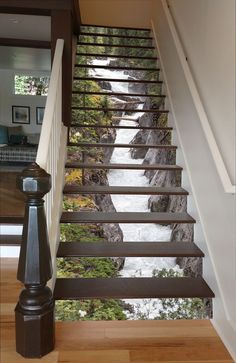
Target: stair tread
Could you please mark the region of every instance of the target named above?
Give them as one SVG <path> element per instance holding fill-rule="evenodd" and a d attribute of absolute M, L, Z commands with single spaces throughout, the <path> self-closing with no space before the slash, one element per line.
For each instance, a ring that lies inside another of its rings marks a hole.
<path fill-rule="evenodd" d="M 78 194 L 76 193 L 85 194 L 132 194 L 136 195 L 141 194 L 141 195 L 145 194 L 152 195 L 188 195 L 187 191 L 180 187 L 143 187 L 121 186 L 105 186 L 91 185 L 85 186 L 87 185 L 80 186 L 66 185 L 64 189 L 64 194 Z"/>
<path fill-rule="evenodd" d="M 149 67 L 143 67 L 119 66 L 98 65 L 95 64 L 75 64 L 75 67 L 78 68 L 89 68 L 93 69 L 94 68 L 103 69 L 120 70 L 126 70 L 143 71 L 155 71 L 159 72 L 160 70 L 160 68 L 154 67 L 153 68 Z"/>
<path fill-rule="evenodd" d="M 100 37 L 104 37 L 121 38 L 127 39 L 127 36 L 125 35 L 110 34 L 100 33 L 96 33 L 82 32 L 81 31 L 80 36 L 91 36 L 96 37 L 96 36 Z M 150 40 L 154 39 L 152 37 L 138 36 L 130 36 L 129 34 L 129 39 L 139 39 Z"/>
<path fill-rule="evenodd" d="M 111 112 L 123 112 L 142 113 L 161 113 L 159 114 L 169 113 L 169 111 L 168 110 L 152 109 L 130 109 L 114 108 L 110 108 L 92 107 L 86 107 L 80 106 L 82 107 L 76 106 L 72 106 L 71 108 L 72 110 L 87 111 L 92 111 Z"/>
<path fill-rule="evenodd" d="M 24 217 L 22 216 L 18 216 L 20 215 L 15 216 L 9 215 L 11 216 L 6 215 L 2 215 L 1 217 L 0 215 L 0 224 L 8 224 L 17 225 L 21 225 L 23 222 Z"/>
<path fill-rule="evenodd" d="M 0 235 L 0 245 L 13 245 L 11 246 L 19 245 L 21 244 L 22 236 L 23 235 Z"/>
<path fill-rule="evenodd" d="M 85 91 L 72 91 L 72 94 L 87 95 L 100 95 L 115 96 L 119 96 L 136 97 L 153 97 L 164 98 L 167 96 L 165 95 L 149 94 L 135 93 L 131 93 L 113 92 L 107 92 L 103 91 L 99 92 Z"/>
<path fill-rule="evenodd" d="M 156 48 L 153 46 L 149 46 L 131 45 L 125 44 L 127 45 L 116 44 L 102 43 L 86 42 L 82 41 L 78 41 L 77 44 L 77 46 L 94 46 L 101 47 L 118 48 L 124 48 L 141 49 L 150 49 L 154 50 Z"/>
<path fill-rule="evenodd" d="M 150 32 L 150 29 L 148 28 L 135 28 L 131 27 L 115 26 L 102 25 L 86 24 L 81 24 L 81 26 L 82 28 L 87 27 L 97 28 L 110 29 L 115 30 L 115 29 L 131 31 L 137 31 L 146 32 Z"/>
<path fill-rule="evenodd" d="M 79 142 L 77 143 L 73 142 L 69 142 L 68 144 L 69 146 L 88 147 L 103 147 L 126 148 L 152 148 L 171 149 L 177 149 L 177 146 L 172 145 L 158 144 L 133 144 L 109 143 L 93 143 Z"/>
<path fill-rule="evenodd" d="M 195 223 L 195 220 L 191 216 L 186 213 L 169 213 L 147 212 L 66 212 L 66 211 L 62 213 L 61 219 L 61 223 L 158 223 L 162 224 L 183 223 Z"/>
<path fill-rule="evenodd" d="M 54 298 L 57 300 L 68 300 L 102 298 L 112 298 L 116 299 L 123 298 L 185 298 L 197 297 L 199 298 L 214 297 L 214 294 L 203 278 L 193 278 L 185 277 L 177 278 L 173 277 L 171 278 L 90 278 L 63 278 L 57 279 L 54 291 Z"/>
<path fill-rule="evenodd" d="M 77 52 L 76 54 L 77 56 L 94 57 L 99 58 L 97 57 L 104 58 L 115 58 L 132 59 L 150 60 L 154 60 L 152 61 L 158 60 L 158 57 L 148 56 L 138 56 L 120 55 L 101 54 L 93 53 L 89 53 Z"/>
<path fill-rule="evenodd" d="M 97 77 L 81 77 L 75 76 L 74 79 L 74 81 L 98 81 L 115 82 L 119 82 L 139 83 L 143 83 L 158 84 L 162 84 L 163 82 L 164 81 L 154 80 L 144 80 L 130 79 L 126 79 L 120 78 L 122 79 L 117 78 L 113 78 Z"/>
<path fill-rule="evenodd" d="M 204 257 L 203 253 L 193 242 L 120 242 L 116 243 L 112 242 L 60 242 L 58 250 L 57 257 Z"/>
<path fill-rule="evenodd" d="M 68 162 L 70 163 L 66 163 L 66 167 L 69 168 L 73 168 L 94 169 L 119 169 L 140 170 L 168 170 L 181 171 L 182 167 L 176 165 L 158 164 L 128 164 L 100 163 L 86 163 L 72 162 Z"/>

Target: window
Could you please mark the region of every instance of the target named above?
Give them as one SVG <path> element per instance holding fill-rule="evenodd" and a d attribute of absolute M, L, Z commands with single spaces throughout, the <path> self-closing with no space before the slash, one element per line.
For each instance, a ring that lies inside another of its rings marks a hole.
<path fill-rule="evenodd" d="M 14 93 L 17 95 L 32 95 L 47 96 L 48 93 L 49 77 L 45 76 L 37 76 L 19 75 L 15 75 L 14 80 Z"/>

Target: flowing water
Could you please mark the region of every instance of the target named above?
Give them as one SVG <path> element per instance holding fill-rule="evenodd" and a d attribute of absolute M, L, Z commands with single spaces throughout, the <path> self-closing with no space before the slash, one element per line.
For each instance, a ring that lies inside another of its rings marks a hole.
<path fill-rule="evenodd" d="M 178 269 L 174 258 L 144 258 L 126 258 L 124 267 L 119 274 L 123 277 L 151 277 L 154 270 L 159 270 L 165 268 L 169 269 L 172 268 Z M 135 242 L 142 242 L 169 241 L 171 232 L 169 227 L 156 224 L 119 224 L 123 233 L 124 241 Z M 109 186 L 135 186 L 144 187 L 150 185 L 146 177 L 143 170 L 110 170 L 108 174 Z M 148 205 L 149 195 L 112 195 L 111 197 L 117 212 L 150 212 Z M 135 312 L 135 318 L 139 315 L 150 318 L 154 318 L 158 313 L 160 306 L 158 299 L 147 299 L 143 300 L 137 299 L 125 301 L 132 305 Z M 132 159 L 130 152 L 130 148 L 114 148 L 110 163 L 142 164 L 143 159 Z M 114 71 L 98 69 L 92 70 L 90 74 L 97 77 L 116 78 L 128 79 L 128 76 L 122 71 Z M 138 130 L 117 129 L 117 133 L 115 143 L 130 143 Z M 128 83 L 111 82 L 112 91 L 128 93 Z M 121 120 L 119 125 L 131 125 L 136 126 L 139 124 L 134 121 Z M 143 114 L 140 112 L 134 112 L 130 117 L 137 120 Z M 109 63 L 109 60 L 93 61 L 97 65 L 105 65 Z M 136 108 L 142 109 L 144 105 L 140 105 Z M 125 112 L 122 116 L 126 117 Z"/>

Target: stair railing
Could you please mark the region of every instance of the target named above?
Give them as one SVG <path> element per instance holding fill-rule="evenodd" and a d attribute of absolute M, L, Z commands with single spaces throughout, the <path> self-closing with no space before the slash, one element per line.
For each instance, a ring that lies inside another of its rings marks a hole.
<path fill-rule="evenodd" d="M 56 278 L 52 278 L 56 271 L 56 251 L 59 240 L 59 223 L 61 212 L 63 180 L 67 138 L 67 130 L 62 121 L 62 63 L 64 44 L 64 40 L 58 38 L 55 51 L 49 87 L 36 161 L 23 171 L 17 180 L 18 187 L 27 197 L 23 227 L 23 233 L 19 261 L 17 277 L 25 286 L 20 294 L 18 303 L 15 310 L 16 328 L 16 351 L 26 358 L 40 358 L 54 349 L 54 302 L 51 289 Z"/>
<path fill-rule="evenodd" d="M 59 239 L 59 222 L 61 211 L 62 192 L 63 186 L 63 180 L 66 150 L 67 136 L 67 130 L 62 121 L 62 60 L 64 45 L 64 40 L 58 38 L 56 46 L 52 70 L 49 87 L 40 139 L 36 160 L 36 162 L 41 168 L 46 170 L 51 176 L 51 189 L 50 193 L 46 194 L 45 201 L 45 207 L 49 238 L 52 258 L 55 258 L 56 254 L 57 246 Z M 55 261 L 52 261 L 54 266 Z"/>

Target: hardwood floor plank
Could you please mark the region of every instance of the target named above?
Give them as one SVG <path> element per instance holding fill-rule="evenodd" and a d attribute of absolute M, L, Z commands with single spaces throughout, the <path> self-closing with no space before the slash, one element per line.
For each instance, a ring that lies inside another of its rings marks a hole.
<path fill-rule="evenodd" d="M 184 342 L 173 339 L 169 341 L 163 342 L 156 342 L 155 346 L 151 350 L 143 349 L 130 350 L 130 362 L 141 363 L 159 362 L 160 360 L 170 362 L 175 361 L 188 362 L 192 362 L 192 359 L 202 360 L 206 360 L 206 356 L 208 360 L 212 360 L 216 359 L 221 361 L 225 359 L 225 349 L 222 343 L 216 338 L 208 338 L 207 340 L 202 338 L 198 338 L 190 339 L 186 338 Z"/>
<path fill-rule="evenodd" d="M 27 363 L 146 363 L 234 363 L 209 320 L 170 320 L 168 321 L 92 321 L 70 322 L 56 322 L 56 344 L 55 351 L 40 359 L 27 359 Z M 4 286 L 4 294 L 1 294 L 1 308 L 2 320 L 0 324 L 1 342 L 1 363 L 25 363 L 25 359 L 15 352 L 15 329 L 13 308 L 16 302 L 21 286 L 16 279 L 17 259 L 1 259 L 1 281 Z"/>
<path fill-rule="evenodd" d="M 0 216 L 23 216 L 24 214 L 25 202 L 26 198 L 25 197 L 16 187 L 16 178 L 19 174 L 19 172 L 0 172 Z"/>
<path fill-rule="evenodd" d="M 78 362 L 85 363 L 130 363 L 130 355 L 128 350 L 112 350 L 112 347 L 110 347 L 110 350 L 95 350 L 73 351 L 59 352 L 59 363 L 80 363 Z"/>

